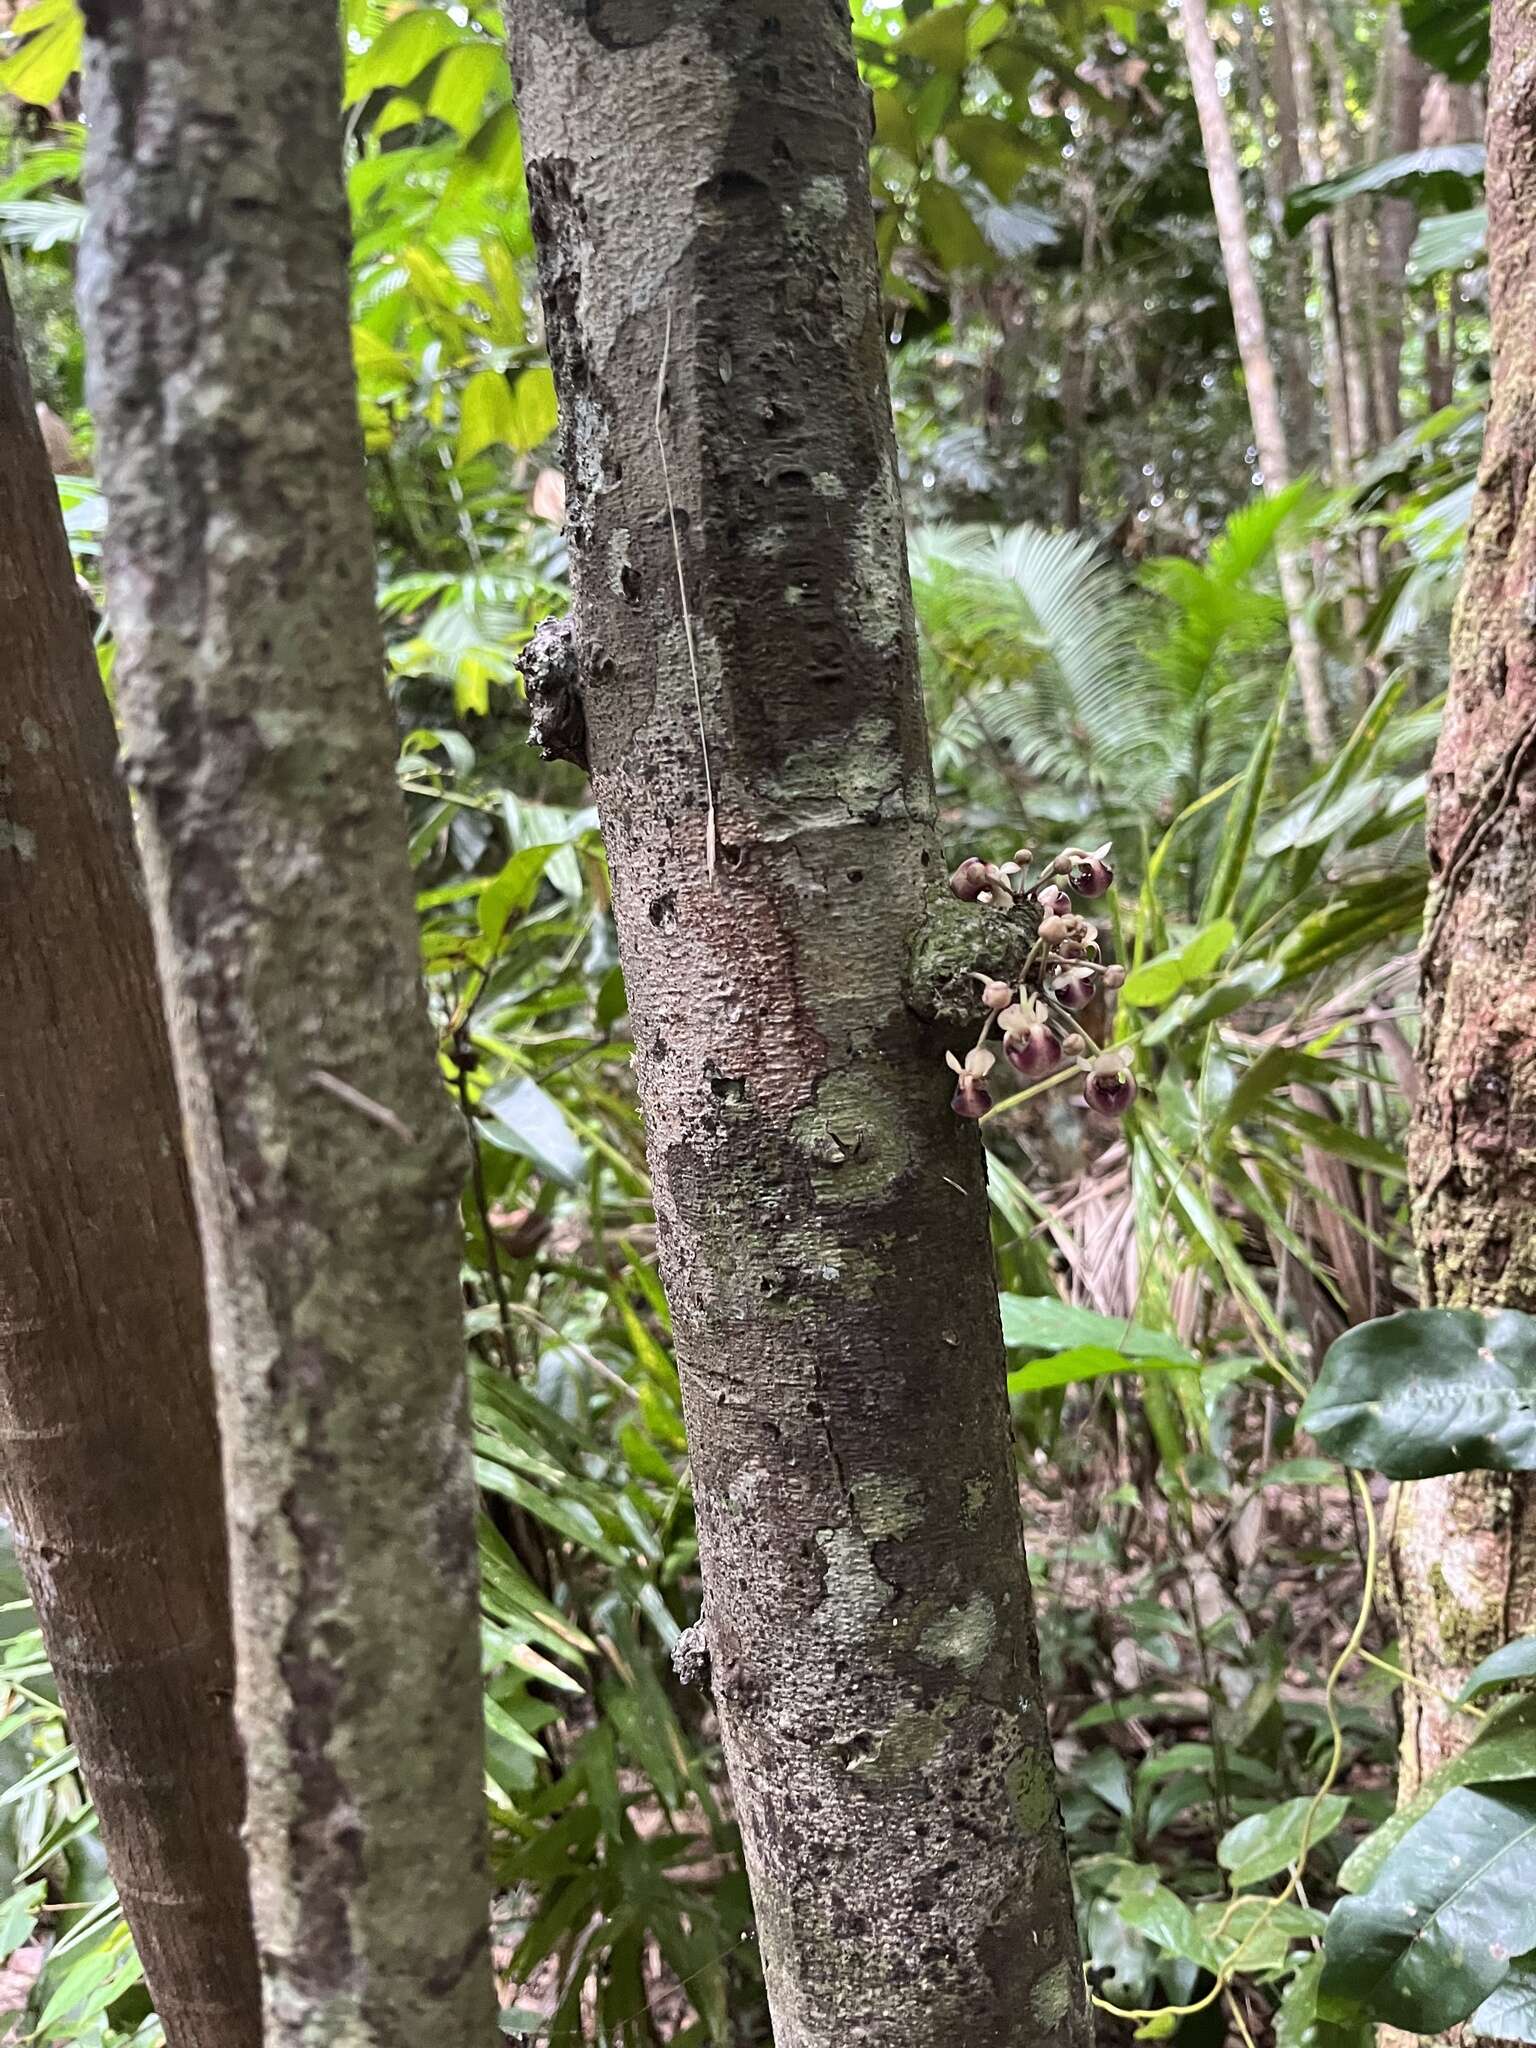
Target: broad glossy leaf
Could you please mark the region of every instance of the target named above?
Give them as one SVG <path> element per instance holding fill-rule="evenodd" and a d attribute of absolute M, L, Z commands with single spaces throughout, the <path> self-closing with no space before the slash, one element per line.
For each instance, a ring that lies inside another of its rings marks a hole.
<path fill-rule="evenodd" d="M 1536 1634 L 1514 1639 L 1483 1659 L 1472 1671 L 1457 1697 L 1462 1704 L 1476 1699 L 1482 1694 L 1501 1686 L 1536 1677 Z M 1533 1776 L 1536 1776 L 1536 1746 L 1533 1746 Z"/>
<path fill-rule="evenodd" d="M 1328 180 L 1298 188 L 1288 195 L 1285 210 L 1286 231 L 1295 236 L 1318 214 L 1365 195 L 1377 194 L 1413 197 L 1422 206 L 1452 207 L 1465 204 L 1475 193 L 1475 181 L 1481 178 L 1487 155 L 1483 145 L 1472 141 L 1432 146 L 1378 160 Z"/>
<path fill-rule="evenodd" d="M 1338 1901 L 1328 1925 L 1320 1995 L 1326 2008 L 1360 2009 L 1377 2020 L 1418 2033 L 1435 2033 L 1467 2019 L 1507 1977 L 1513 1958 L 1536 1947 L 1536 1789 L 1536 1784 L 1452 1789 L 1404 1836 L 1366 1893 Z"/>
<path fill-rule="evenodd" d="M 1394 1849 L 1445 1793 L 1454 1788 L 1471 1784 L 1520 1783 L 1536 1778 L 1536 1699 L 1520 1698 L 1501 1705 L 1480 1728 L 1467 1746 L 1436 1769 L 1421 1785 L 1411 1801 L 1398 1809 L 1349 1856 L 1342 1868 L 1339 1879 L 1346 1890 L 1362 1892 L 1368 1889 Z"/>
<path fill-rule="evenodd" d="M 1504 1979 L 1471 2015 L 1468 2025 L 1473 2035 L 1495 2040 L 1536 2042 L 1536 1950 L 1515 1959 Z"/>
<path fill-rule="evenodd" d="M 487 1141 L 500 1149 L 528 1158 L 539 1172 L 572 1189 L 581 1185 L 585 1171 L 585 1154 L 557 1102 L 527 1076 L 496 1084 L 481 1097 L 480 1106 L 487 1114 L 478 1126 Z"/>
<path fill-rule="evenodd" d="M 1471 1469 L 1536 1470 L 1536 1320 L 1514 1311 L 1414 1310 L 1356 1327 L 1332 1345 L 1298 1419 L 1324 1449 L 1355 1468 L 1377 1470 L 1394 1479 L 1415 1479 Z"/>
<path fill-rule="evenodd" d="M 1239 1822 L 1222 1837 L 1217 1849 L 1217 1861 L 1229 1874 L 1234 1890 L 1244 1890 L 1290 1867 L 1300 1855 L 1304 1832 L 1310 1849 L 1338 1828 L 1349 1808 L 1349 1799 L 1331 1793 L 1315 1806 L 1311 1797 L 1297 1797 Z"/>

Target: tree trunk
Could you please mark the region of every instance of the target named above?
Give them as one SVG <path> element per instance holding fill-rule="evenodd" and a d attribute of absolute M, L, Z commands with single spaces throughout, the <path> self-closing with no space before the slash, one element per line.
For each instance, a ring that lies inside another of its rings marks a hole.
<path fill-rule="evenodd" d="M 1377 216 L 1376 282 L 1378 315 L 1374 336 L 1379 437 L 1389 443 L 1402 429 L 1401 362 L 1404 334 L 1403 304 L 1408 261 L 1418 224 L 1418 207 L 1412 199 L 1384 197 Z M 1419 147 L 1421 108 L 1427 71 L 1408 43 L 1399 6 L 1392 7 L 1384 22 L 1381 58 L 1383 84 L 1381 122 L 1375 137 L 1378 158 L 1409 153 Z"/>
<path fill-rule="evenodd" d="M 1265 491 L 1273 495 L 1289 486 L 1291 472 L 1262 303 L 1255 276 L 1235 148 L 1220 89 L 1205 0 L 1180 0 L 1185 43 L 1233 318 Z M 1331 721 L 1321 647 L 1309 617 L 1310 583 L 1303 559 L 1287 545 L 1276 552 L 1308 742 L 1316 759 L 1327 759 L 1331 751 Z"/>
<path fill-rule="evenodd" d="M 215 0 L 97 0 L 88 10 L 89 229 L 80 278 L 103 481 L 112 507 L 107 563 L 129 779 L 134 783 L 206 1260 L 230 1522 L 240 1730 L 250 1773 L 247 1843 L 270 2048 L 442 2048 L 491 2036 L 476 1580 L 454 1200 L 462 1156 L 425 1020 L 379 633 L 349 342 L 336 13 L 302 0 L 230 8 Z"/>
<path fill-rule="evenodd" d="M 1429 854 L 1434 886 L 1423 956 L 1422 1084 L 1409 1156 L 1426 1302 L 1536 1310 L 1536 1075 L 1529 1054 L 1536 1027 L 1536 826 L 1531 765 L 1536 725 L 1536 510 L 1536 422 L 1528 398 L 1536 347 L 1536 114 L 1528 84 L 1536 56 L 1536 22 L 1519 0 L 1495 0 L 1488 125 L 1489 274 L 1494 365 L 1490 413 L 1453 634 L 1450 694 L 1430 787 Z M 1470 1474 L 1397 1488 L 1392 1519 L 1391 1553 L 1404 1659 L 1425 1683 L 1454 1694 L 1471 1664 L 1536 1619 L 1536 1479 Z M 1437 1697 L 1416 1687 L 1405 1691 L 1401 1798 L 1411 1797 L 1422 1777 L 1462 1744 L 1465 1730 Z"/>
<path fill-rule="evenodd" d="M 705 1579 L 705 1639 L 753 1892 L 778 2048 L 905 2048 L 915 2034 L 987 2048 L 1086 2041 L 1084 1990 L 1038 1675 L 1004 1381 L 980 1144 L 952 1114 L 939 1042 L 903 999 L 910 951 L 926 920 L 959 910 L 944 888 L 903 544 L 867 178 L 867 122 L 843 0 L 697 0 L 681 11 L 668 0 L 514 0 L 507 10 L 550 343 L 565 421 L 577 673 L 625 963 L 660 1237 L 685 1398 Z"/>
<path fill-rule="evenodd" d="M 7 1042 L 0 1073 L 0 1484 L 116 1883 L 170 2048 L 258 2048 L 259 1994 L 239 1830 L 245 1794 L 231 1708 L 232 1666 L 224 1518 L 201 1268 L 148 921 L 137 882 L 127 799 L 116 774 L 115 738 L 3 280 L 0 274 L 0 645 L 7 651 L 0 717 L 0 948 L 7 964 Z"/>
<path fill-rule="evenodd" d="M 1284 218 L 1286 193 L 1301 180 L 1296 141 L 1296 114 L 1283 21 L 1275 12 L 1273 34 L 1275 119 L 1272 132 L 1266 114 L 1265 72 L 1253 7 L 1236 8 L 1234 18 L 1239 35 L 1250 119 L 1260 150 L 1267 216 L 1282 279 L 1275 325 L 1278 340 L 1282 407 L 1288 447 L 1297 468 L 1310 467 L 1316 426 L 1303 251 L 1285 232 Z"/>

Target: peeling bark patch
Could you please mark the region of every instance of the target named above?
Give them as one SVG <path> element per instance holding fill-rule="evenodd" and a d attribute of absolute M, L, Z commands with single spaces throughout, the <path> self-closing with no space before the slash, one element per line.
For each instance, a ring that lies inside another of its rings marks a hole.
<path fill-rule="evenodd" d="M 918 1653 L 931 1663 L 952 1663 L 969 1679 L 979 1672 L 991 1651 L 996 1635 L 996 1613 L 992 1602 L 984 1593 L 973 1592 L 963 1607 L 953 1608 L 923 1629 L 918 1646 Z"/>
<path fill-rule="evenodd" d="M 22 860 L 30 863 L 35 859 L 37 844 L 36 835 L 31 829 L 12 820 L 0 818 L 0 853 L 13 852 Z"/>

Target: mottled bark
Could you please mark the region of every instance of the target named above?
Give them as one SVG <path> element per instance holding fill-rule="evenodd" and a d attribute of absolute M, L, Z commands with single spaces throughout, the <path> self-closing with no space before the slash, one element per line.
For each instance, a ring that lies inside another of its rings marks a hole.
<path fill-rule="evenodd" d="M 1264 488 L 1270 495 L 1287 488 L 1292 475 L 1263 308 L 1252 261 L 1247 220 L 1232 133 L 1220 87 L 1205 0 L 1180 0 L 1185 48 L 1198 115 L 1212 201 Z M 1309 744 L 1316 759 L 1325 760 L 1331 751 L 1331 721 L 1322 652 L 1310 615 L 1310 579 L 1302 557 L 1288 545 L 1277 550 L 1277 565 L 1287 614 L 1292 652 Z"/>
<path fill-rule="evenodd" d="M 1536 496 L 1529 488 L 1536 459 L 1536 18 L 1523 0 L 1495 0 L 1488 128 L 1489 268 L 1494 364 L 1490 414 L 1453 633 L 1450 695 L 1430 785 L 1429 856 L 1434 883 L 1423 955 L 1422 1083 L 1410 1154 L 1416 1236 L 1428 1303 L 1536 1309 L 1536 850 Z M 1392 1568 L 1406 1664 L 1429 1685 L 1454 1693 L 1470 1665 L 1513 1634 L 1536 1624 L 1536 1481 L 1471 1473 L 1398 1488 L 1392 1521 Z M 1464 1740 L 1465 1729 L 1434 1695 L 1412 1687 L 1404 1694 L 1403 1797 Z"/>
<path fill-rule="evenodd" d="M 511 0 L 508 15 L 549 335 L 565 423 L 575 621 L 589 760 L 610 858 L 698 1506 L 712 1679 L 753 1889 L 778 2048 L 904 2048 L 915 2036 L 992 2048 L 1086 2040 L 1083 1985 L 1039 1684 L 1004 1385 L 980 1144 L 951 1114 L 938 1042 L 903 1000 L 908 952 L 944 887 L 906 575 L 867 179 L 867 119 L 843 0 Z"/>
<path fill-rule="evenodd" d="M 475 1568 L 454 1201 L 462 1151 L 435 1068 L 417 970 L 411 886 L 395 782 L 350 360 L 336 12 L 298 0 L 229 9 L 217 0 L 98 0 L 88 9 L 89 227 L 81 284 L 101 471 L 112 509 L 107 562 L 128 775 L 134 785 L 205 1252 L 231 1535 L 239 1724 L 249 1767 L 248 1852 L 270 2048 L 440 2048 L 491 2036 Z"/>
<path fill-rule="evenodd" d="M 0 935 L 7 1033 L 0 1088 L 0 1486 L 121 1899 L 171 2048 L 258 2048 L 259 1994 L 240 1839 L 243 1781 L 231 1707 L 233 1681 L 223 1504 L 197 1231 L 181 1153 L 174 1083 L 114 734 L 2 275 L 0 279 L 0 645 L 6 652 L 0 706 Z"/>

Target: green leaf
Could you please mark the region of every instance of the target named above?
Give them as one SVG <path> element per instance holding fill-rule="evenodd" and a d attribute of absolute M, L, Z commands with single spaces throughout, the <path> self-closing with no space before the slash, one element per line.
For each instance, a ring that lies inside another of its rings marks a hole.
<path fill-rule="evenodd" d="M 1490 41 L 1490 0 L 1403 0 L 1402 18 L 1407 37 L 1416 54 L 1456 83 L 1471 83 L 1481 78 L 1488 66 Z"/>
<path fill-rule="evenodd" d="M 1336 1830 L 1348 1811 L 1350 1800 L 1340 1795 L 1329 1795 L 1319 1802 L 1309 1830 L 1306 1822 L 1315 1802 L 1309 1797 L 1297 1797 L 1239 1822 L 1222 1837 L 1217 1849 L 1217 1862 L 1228 1872 L 1234 1891 L 1246 1890 L 1294 1864 L 1301 1853 L 1304 1831 L 1310 1849 Z"/>
<path fill-rule="evenodd" d="M 1175 1365 L 1194 1366 L 1198 1361 L 1171 1335 L 1065 1303 L 1052 1296 L 1032 1297 L 1006 1292 L 999 1296 L 1005 1344 L 1011 1349 L 1028 1350 L 1038 1355 L 1052 1354 L 1082 1346 L 1098 1347 L 1133 1358 L 1156 1358 Z"/>
<path fill-rule="evenodd" d="M 906 93 L 893 88 L 878 88 L 872 94 L 875 136 L 877 143 L 893 150 L 915 164 L 921 156 L 921 146 Z"/>
<path fill-rule="evenodd" d="M 1482 175 L 1487 155 L 1483 143 L 1463 142 L 1428 147 L 1377 161 L 1331 179 L 1294 189 L 1286 198 L 1285 226 L 1290 235 L 1299 234 L 1314 217 L 1365 194 L 1413 197 L 1421 206 L 1464 207 L 1475 197 L 1475 183 Z"/>
<path fill-rule="evenodd" d="M 388 21 L 366 51 L 349 66 L 345 101 L 349 105 L 375 91 L 408 86 L 444 51 L 465 40 L 465 33 L 446 11 L 430 4 L 404 11 Z"/>
<path fill-rule="evenodd" d="M 1316 1952 L 1306 1957 L 1292 1974 L 1274 2019 L 1274 2048 L 1371 2048 L 1373 2034 L 1368 2022 L 1358 2018 L 1339 2025 L 1320 2016 L 1318 2006 L 1318 1984 L 1323 1965 L 1323 1954 Z"/>
<path fill-rule="evenodd" d="M 965 71 L 970 54 L 967 34 L 973 9 L 973 0 L 961 0 L 961 4 L 934 9 L 910 24 L 904 31 L 894 47 L 904 54 L 916 57 L 942 70 L 957 73 Z"/>
<path fill-rule="evenodd" d="M 1193 983 L 1206 977 L 1220 961 L 1236 937 L 1236 927 L 1230 919 L 1223 917 L 1199 932 L 1187 943 L 1180 956 L 1180 966 L 1186 982 Z"/>
<path fill-rule="evenodd" d="M 1536 1471 L 1536 1320 L 1515 1311 L 1413 1310 L 1356 1327 L 1332 1345 L 1298 1419 L 1323 1448 L 1349 1466 L 1380 1471 L 1391 1479 L 1417 1479 L 1472 1469 Z"/>
<path fill-rule="evenodd" d="M 1169 1952 L 1212 1970 L 1216 1967 L 1214 1953 L 1186 1903 L 1161 1882 L 1156 1870 L 1148 1867 L 1129 1867 L 1114 1887 L 1117 1906 L 1122 1918 Z"/>
<path fill-rule="evenodd" d="M 1460 271 L 1481 263 L 1486 259 L 1488 216 L 1484 206 L 1428 218 L 1419 224 L 1409 255 L 1407 274 L 1410 282 L 1422 282 L 1447 271 Z"/>
<path fill-rule="evenodd" d="M 1464 1704 L 1497 1687 L 1536 1677 L 1536 1634 L 1514 1639 L 1483 1659 L 1472 1671 L 1457 1697 L 1458 1704 Z M 1536 1776 L 1536 1752 L 1533 1752 L 1532 1774 Z"/>
<path fill-rule="evenodd" d="M 527 1076 L 494 1085 L 480 1099 L 480 1107 L 486 1114 L 479 1127 L 488 1142 L 497 1148 L 529 1159 L 541 1174 L 573 1189 L 581 1185 L 585 1172 L 585 1154 L 557 1102 Z"/>
<path fill-rule="evenodd" d="M 1238 1953 L 1238 1965 L 1249 1973 L 1280 1968 L 1285 1963 L 1293 1941 L 1311 1939 L 1322 1933 L 1325 1925 L 1323 1914 L 1289 1901 L 1275 1902 L 1256 1897 L 1241 1903 L 1209 1901 L 1196 1908 L 1196 1924 L 1222 1963 Z"/>
<path fill-rule="evenodd" d="M 523 847 L 510 856 L 500 872 L 485 888 L 478 898 L 477 915 L 481 934 L 493 943 L 499 943 L 508 926 L 522 916 L 532 904 L 549 862 L 560 849 L 552 843 Z"/>
<path fill-rule="evenodd" d="M 463 43 L 448 51 L 435 70 L 426 111 L 466 138 L 477 129 L 487 96 L 493 89 L 510 90 L 505 58 L 499 47 L 487 39 Z"/>
<path fill-rule="evenodd" d="M 1122 989 L 1123 999 L 1138 1007 L 1161 1007 L 1184 989 L 1206 978 L 1215 968 L 1236 937 L 1236 927 L 1230 919 L 1223 917 L 1196 933 L 1185 945 L 1148 961 L 1131 973 Z"/>
<path fill-rule="evenodd" d="M 1376 2020 L 1417 2033 L 1437 2033 L 1468 2018 L 1508 1976 L 1512 1958 L 1536 1947 L 1536 1783 L 1491 1789 L 1463 1787 L 1450 1791 L 1402 1838 L 1366 1894 L 1340 1899 L 1328 1923 L 1320 1996 L 1325 2005 L 1360 2009 Z"/>
<path fill-rule="evenodd" d="M 1536 1777 L 1536 1699 L 1522 1697 L 1503 1704 L 1479 1729 L 1467 1746 L 1439 1766 L 1419 1787 L 1412 1800 L 1402 1806 L 1351 1853 L 1340 1871 L 1340 1882 L 1347 1891 L 1365 1892 L 1399 1843 L 1450 1789 L 1471 1784 L 1523 1783 Z"/>
<path fill-rule="evenodd" d="M 47 107 L 57 101 L 69 79 L 80 68 L 83 40 L 83 19 L 75 0 L 30 0 L 11 20 L 7 36 L 20 41 L 13 53 L 0 62 L 0 89 L 27 103 Z"/>
<path fill-rule="evenodd" d="M 531 451 L 547 440 L 554 431 L 558 420 L 558 408 L 552 370 L 542 365 L 521 371 L 512 389 L 512 436 L 509 445 L 519 452 Z"/>
<path fill-rule="evenodd" d="M 1017 125 L 999 116 L 975 114 L 954 119 L 947 124 L 943 132 L 952 149 L 1000 203 L 1010 202 L 1024 176 L 1034 168 L 1038 160 L 1036 153 L 1022 138 Z"/>
<path fill-rule="evenodd" d="M 1008 1374 L 1008 1392 L 1014 1396 L 1126 1372 L 1182 1370 L 1186 1362 L 1155 1356 L 1129 1357 L 1118 1351 L 1090 1345 L 1074 1347 L 1048 1357 L 1038 1359 Z"/>
<path fill-rule="evenodd" d="M 519 453 L 531 451 L 549 438 L 557 423 L 557 406 L 552 374 L 546 365 L 523 370 L 511 385 L 500 371 L 487 369 L 476 373 L 465 386 L 460 399 L 460 426 L 456 459 L 461 467 L 498 442 Z"/>
<path fill-rule="evenodd" d="M 1249 760 L 1240 785 L 1227 808 L 1211 876 L 1201 911 L 1202 922 L 1226 917 L 1235 906 L 1267 789 L 1284 715 L 1289 683 L 1288 670 L 1264 731 Z"/>
<path fill-rule="evenodd" d="M 38 1881 L 10 1893 L 0 1905 L 0 1960 L 7 1959 L 28 1940 L 37 1923 L 40 1908 L 48 1889 L 46 1881 Z"/>
<path fill-rule="evenodd" d="M 1172 954 L 1164 954 L 1147 961 L 1128 977 L 1121 990 L 1122 999 L 1135 1007 L 1160 1008 L 1181 992 L 1186 983 L 1178 957 Z"/>
<path fill-rule="evenodd" d="M 1514 1959 L 1504 1979 L 1470 2016 L 1469 2029 L 1476 2036 L 1503 2041 L 1536 2042 L 1536 1950 Z"/>
<path fill-rule="evenodd" d="M 946 270 L 952 273 L 989 270 L 994 253 L 958 191 L 929 177 L 921 183 L 916 194 L 917 213 L 930 248 Z"/>

